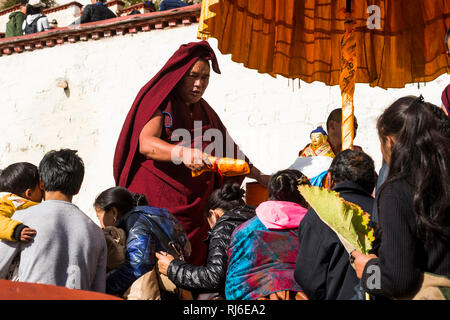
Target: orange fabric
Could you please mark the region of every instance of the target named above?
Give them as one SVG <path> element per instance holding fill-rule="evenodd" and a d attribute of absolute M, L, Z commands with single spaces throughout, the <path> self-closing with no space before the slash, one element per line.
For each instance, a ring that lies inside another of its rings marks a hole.
<path fill-rule="evenodd" d="M 257 70 L 262 73 L 277 74 L 290 78 L 299 78 L 307 82 L 320 81 L 328 85 L 338 85 L 341 68 L 341 39 L 345 31 L 344 26 L 345 16 L 339 11 L 346 6 L 346 0 L 257 0 L 203 0 L 210 12 L 199 26 L 199 33 L 207 37 L 217 38 L 219 49 L 222 54 L 231 54 L 233 61 L 243 63 L 245 67 Z M 446 0 L 425 1 L 421 0 L 352 0 L 352 15 L 355 20 L 356 56 L 358 63 L 355 81 L 385 88 L 401 88 L 407 83 L 431 81 L 443 73 L 450 73 L 449 60 L 445 54 L 444 39 L 446 31 L 450 26 L 450 1 Z M 372 13 L 367 12 L 368 5 L 377 5 L 380 9 L 380 29 L 367 29 L 367 22 Z"/>

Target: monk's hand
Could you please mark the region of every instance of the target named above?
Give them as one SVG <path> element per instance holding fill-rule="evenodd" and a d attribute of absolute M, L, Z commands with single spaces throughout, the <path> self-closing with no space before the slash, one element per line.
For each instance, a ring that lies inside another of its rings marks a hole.
<path fill-rule="evenodd" d="M 29 228 L 25 227 L 27 228 L 23 228 L 20 234 L 20 241 L 25 242 L 29 242 L 33 239 L 37 232 L 36 231 L 36 230 Z"/>
<path fill-rule="evenodd" d="M 161 274 L 167 275 L 167 271 L 170 264 L 173 259 L 174 261 L 174 257 L 166 252 L 156 252 L 155 254 L 157 259 L 158 259 L 157 265 L 158 269 Z"/>
<path fill-rule="evenodd" d="M 260 184 L 265 187 L 269 186 L 268 185 L 268 183 L 271 177 L 270 175 L 266 175 L 261 173 L 261 171 L 254 166 L 253 166 L 248 175 L 248 177 L 254 179 Z"/>
<path fill-rule="evenodd" d="M 362 275 L 365 267 L 368 261 L 374 258 L 377 258 L 377 256 L 373 254 L 365 255 L 355 250 L 351 252 L 351 256 L 355 259 L 353 261 L 355 268 L 357 277 L 360 279 L 362 278 Z"/>
<path fill-rule="evenodd" d="M 209 162 L 208 158 L 206 154 L 202 152 L 202 150 L 194 148 L 183 148 L 182 160 L 185 166 L 193 171 L 200 171 L 204 169 L 208 166 Z"/>

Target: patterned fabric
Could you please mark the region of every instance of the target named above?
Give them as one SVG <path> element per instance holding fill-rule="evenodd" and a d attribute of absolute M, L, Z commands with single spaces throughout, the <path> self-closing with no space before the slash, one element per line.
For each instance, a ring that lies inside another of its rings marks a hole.
<path fill-rule="evenodd" d="M 353 97 L 355 88 L 357 65 L 358 61 L 356 55 L 356 36 L 354 32 L 354 28 L 355 22 L 348 13 L 346 16 L 345 29 L 345 33 L 342 38 L 341 42 L 342 52 L 342 62 L 341 73 L 339 82 L 342 96 L 342 150 L 353 149 L 354 127 L 354 115 L 353 117 L 354 110 Z"/>
<path fill-rule="evenodd" d="M 229 261 L 225 287 L 226 300 L 255 300 L 261 297 L 283 290 L 298 291 L 302 291 L 301 287 L 294 280 L 294 272 L 299 243 L 298 241 L 297 228 L 280 230 L 268 230 L 256 216 L 238 227 L 233 234 L 230 246 L 228 252 Z"/>
<path fill-rule="evenodd" d="M 309 144 L 301 151 L 300 156 L 303 157 L 322 156 L 326 156 L 334 158 L 335 156 L 332 150 L 331 145 L 327 142 L 325 142 L 316 148 L 314 148 Z"/>

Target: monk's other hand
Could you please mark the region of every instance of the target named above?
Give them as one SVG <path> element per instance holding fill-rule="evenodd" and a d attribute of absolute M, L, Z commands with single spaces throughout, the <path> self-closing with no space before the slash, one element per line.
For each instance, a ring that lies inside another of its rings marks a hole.
<path fill-rule="evenodd" d="M 205 154 L 200 149 L 192 148 L 184 148 L 182 158 L 182 160 L 186 167 L 187 167 L 193 171 L 200 171 L 206 168 L 207 166 L 204 161 Z"/>
<path fill-rule="evenodd" d="M 174 257 L 166 252 L 156 252 L 155 254 L 157 259 L 158 259 L 157 265 L 158 269 L 161 274 L 167 275 L 167 271 L 170 264 Z"/>
<path fill-rule="evenodd" d="M 248 173 L 248 177 L 254 179 L 260 184 L 265 187 L 267 187 L 271 176 L 269 175 L 262 174 L 260 170 L 254 166 L 251 169 L 249 175 Z"/>

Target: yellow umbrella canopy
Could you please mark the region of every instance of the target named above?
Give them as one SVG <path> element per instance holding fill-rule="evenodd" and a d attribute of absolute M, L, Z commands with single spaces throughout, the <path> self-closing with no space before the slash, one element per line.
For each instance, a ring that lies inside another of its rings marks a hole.
<path fill-rule="evenodd" d="M 341 41 L 345 31 L 344 23 L 346 18 L 342 10 L 347 6 L 346 0 L 203 0 L 199 32 L 201 38 L 213 37 L 217 39 L 219 50 L 224 54 L 231 54 L 232 60 L 262 73 L 277 74 L 290 78 L 298 78 L 306 82 L 320 81 L 328 85 L 338 85 L 341 69 Z M 432 81 L 441 74 L 450 72 L 450 67 L 444 44 L 445 33 L 450 26 L 450 2 L 446 0 L 353 0 L 351 3 L 352 17 L 355 23 L 354 27 L 358 65 L 356 73 L 356 82 L 384 88 L 401 88 L 408 83 Z"/>
<path fill-rule="evenodd" d="M 288 78 L 298 78 L 306 82 L 320 81 L 328 85 L 340 85 L 343 98 L 343 148 L 351 148 L 353 136 L 353 92 L 355 83 L 363 83 L 384 88 L 402 88 L 408 83 L 432 81 L 443 73 L 450 73 L 449 61 L 445 53 L 444 36 L 450 25 L 450 0 L 360 0 L 356 1 L 342 0 L 203 0 L 198 33 L 198 37 L 204 39 L 210 37 L 217 38 L 219 50 L 224 54 L 230 54 L 233 61 L 243 63 L 245 67 L 273 75 L 281 75 Z M 351 6 L 351 14 L 343 12 Z"/>

